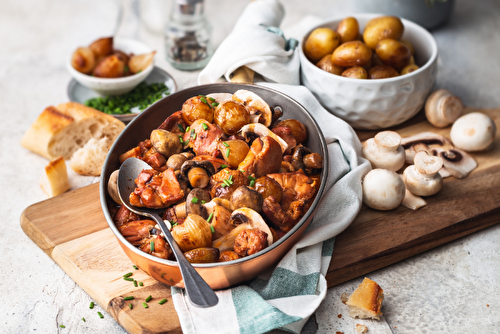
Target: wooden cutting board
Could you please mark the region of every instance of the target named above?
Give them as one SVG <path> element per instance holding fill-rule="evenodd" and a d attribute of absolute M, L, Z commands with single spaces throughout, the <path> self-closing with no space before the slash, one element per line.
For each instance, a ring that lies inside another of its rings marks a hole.
<path fill-rule="evenodd" d="M 122 251 L 106 222 L 100 206 L 98 184 L 94 184 L 30 206 L 21 214 L 21 226 L 25 233 L 43 250 L 77 283 L 130 333 L 181 333 L 180 324 L 171 299 L 170 288 L 150 278 L 140 270 L 134 270 L 131 262 Z M 364 206 L 354 222 L 336 238 L 335 248 L 327 276 L 328 286 L 331 287 L 420 253 L 500 222 L 500 131 L 496 136 L 494 150 L 474 154 L 479 167 L 464 179 L 446 178 L 441 192 L 427 199 L 428 205 L 416 211 L 401 207 L 389 212 L 375 211 Z M 426 131 L 432 131 L 449 137 L 449 128 L 441 129 L 434 128 L 420 115 L 407 123 L 395 128 L 403 137 Z M 143 287 L 136 287 L 130 282 L 123 280 L 122 274 L 133 271 L 133 278 L 144 283 Z M 482 111 L 491 116 L 500 129 L 500 109 Z M 371 137 L 377 132 L 359 131 L 358 135 L 362 141 Z M 142 303 L 149 295 L 154 296 L 147 309 L 143 308 Z M 133 309 L 128 308 L 129 301 L 122 300 L 126 296 L 134 296 Z M 169 301 L 159 306 L 158 301 L 165 298 Z"/>

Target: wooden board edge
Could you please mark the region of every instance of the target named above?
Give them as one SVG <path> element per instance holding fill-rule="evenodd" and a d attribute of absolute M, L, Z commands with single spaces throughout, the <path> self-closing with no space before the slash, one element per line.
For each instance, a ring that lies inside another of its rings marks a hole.
<path fill-rule="evenodd" d="M 329 289 L 330 288 L 353 279 L 367 274 L 398 262 L 423 253 L 430 250 L 494 225 L 500 222 L 500 207 L 485 213 L 472 219 L 468 219 L 452 225 L 428 235 L 413 240 L 365 259 L 361 262 L 341 268 L 335 268 L 327 273 L 326 277 Z M 448 234 L 449 236 L 445 238 L 435 238 L 435 234 Z M 333 255 L 331 261 L 335 261 Z"/>
<path fill-rule="evenodd" d="M 48 255 L 52 258 L 51 254 L 55 246 L 53 242 L 44 234 L 38 229 L 28 217 L 28 212 L 32 209 L 33 205 L 31 205 L 24 210 L 21 214 L 20 219 L 20 225 L 24 233 L 41 249 Z"/>

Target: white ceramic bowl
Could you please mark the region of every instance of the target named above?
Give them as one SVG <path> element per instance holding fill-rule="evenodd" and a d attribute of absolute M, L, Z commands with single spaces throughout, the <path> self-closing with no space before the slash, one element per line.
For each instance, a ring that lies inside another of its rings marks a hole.
<path fill-rule="evenodd" d="M 91 89 L 102 95 L 117 95 L 126 93 L 133 89 L 140 83 L 150 74 L 154 67 L 154 62 L 143 71 L 133 75 L 121 78 L 100 78 L 81 73 L 74 69 L 71 63 L 71 54 L 67 61 L 67 68 L 74 79 L 82 85 Z M 136 55 L 150 52 L 153 50 L 143 43 L 132 39 L 114 38 L 113 43 L 113 49 L 120 50 L 127 54 L 132 53 Z"/>
<path fill-rule="evenodd" d="M 382 129 L 400 124 L 414 116 L 422 107 L 435 82 L 437 71 L 437 62 L 438 48 L 435 40 L 429 32 L 420 26 L 410 21 L 402 19 L 405 28 L 403 38 L 411 42 L 415 49 L 415 62 L 421 68 L 409 74 L 392 78 L 372 80 L 364 80 L 348 78 L 326 72 L 317 67 L 305 57 L 302 47 L 309 34 L 318 27 L 328 27 L 335 30 L 340 21 L 348 15 L 326 22 L 312 28 L 306 35 L 299 49 L 301 65 L 301 79 L 303 84 L 310 89 L 324 107 L 332 113 L 347 122 L 356 129 Z M 358 20 L 360 27 L 360 33 L 362 33 L 367 22 L 384 14 L 357 14 L 352 16 Z"/>

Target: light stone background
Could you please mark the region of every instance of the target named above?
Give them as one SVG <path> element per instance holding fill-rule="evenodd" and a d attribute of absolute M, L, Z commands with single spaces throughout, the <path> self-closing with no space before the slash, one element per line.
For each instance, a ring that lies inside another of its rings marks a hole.
<path fill-rule="evenodd" d="M 19 142 L 24 132 L 46 106 L 67 101 L 66 89 L 70 77 L 64 66 L 67 58 L 76 46 L 87 44 L 96 38 L 114 33 L 119 5 L 126 11 L 117 36 L 138 38 L 158 50 L 156 64 L 171 73 L 181 89 L 196 85 L 197 72 L 181 72 L 173 69 L 164 59 L 161 31 L 162 21 L 167 15 L 167 0 L 126 0 L 122 2 L 110 0 L 44 0 L 0 0 L 0 111 L 2 116 L 0 143 L 0 184 L 3 189 L 0 208 L 0 333 L 124 333 L 123 329 L 100 307 L 89 310 L 90 297 L 24 234 L 19 225 L 19 217 L 26 207 L 46 198 L 37 183 L 47 161 L 20 147 Z M 383 287 L 386 297 L 383 308 L 385 321 L 354 321 L 347 316 L 347 309 L 340 301 L 340 293 L 351 293 L 363 278 L 358 278 L 331 289 L 315 315 L 317 324 L 312 321 L 305 332 L 310 333 L 354 333 L 355 323 L 365 323 L 372 333 L 500 333 L 500 224 L 368 275 Z M 458 0 L 450 24 L 432 33 L 438 42 L 440 56 L 437 86 L 447 88 L 462 98 L 466 105 L 481 108 L 500 107 L 499 81 L 500 73 L 498 51 L 500 47 L 500 3 L 495 0 Z M 309 14 L 324 17 L 341 16 L 353 11 L 353 3 L 339 0 L 321 1 L 282 0 L 287 12 L 282 28 L 290 27 Z M 208 16 L 214 27 L 213 36 L 216 46 L 228 34 L 247 2 L 227 0 L 206 0 Z M 83 177 L 70 173 L 73 189 L 94 182 L 96 178 Z M 147 20 L 150 31 L 132 13 L 140 11 Z M 104 313 L 104 320 L 98 317 L 96 311 Z"/>

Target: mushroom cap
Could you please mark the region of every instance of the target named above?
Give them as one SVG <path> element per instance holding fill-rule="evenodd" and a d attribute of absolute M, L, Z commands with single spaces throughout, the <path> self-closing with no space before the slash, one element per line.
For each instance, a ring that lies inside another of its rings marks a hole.
<path fill-rule="evenodd" d="M 428 98 L 425 105 L 425 113 L 428 120 L 434 126 L 442 128 L 454 122 L 462 115 L 464 107 L 461 99 L 454 95 L 446 89 L 439 89 L 432 93 Z"/>
<path fill-rule="evenodd" d="M 453 125 L 450 134 L 453 144 L 460 149 L 467 151 L 481 151 L 486 149 L 493 143 L 496 132 L 496 123 L 488 116 L 479 112 L 473 112 L 460 117 Z"/>
<path fill-rule="evenodd" d="M 206 211 L 203 207 L 203 202 L 206 203 L 210 202 L 211 198 L 210 194 L 202 188 L 193 188 L 189 193 L 186 199 L 186 210 L 187 214 L 195 214 L 207 218 Z"/>
<path fill-rule="evenodd" d="M 397 173 L 384 169 L 373 169 L 367 174 L 363 180 L 363 202 L 370 207 L 377 210 L 392 210 L 401 204 L 405 196 L 405 185 L 403 181 Z"/>
<path fill-rule="evenodd" d="M 208 177 L 211 177 L 214 173 L 215 175 L 215 169 L 213 165 L 210 161 L 206 160 L 187 160 L 182 164 L 181 169 L 181 174 L 184 178 L 184 179 L 188 180 L 188 173 L 191 168 L 198 167 L 204 168 L 207 172 Z"/>
<path fill-rule="evenodd" d="M 441 175 L 438 173 L 433 174 L 435 175 L 430 176 L 422 174 L 418 171 L 415 165 L 411 165 L 406 168 L 403 175 L 404 182 L 408 190 L 415 195 L 420 196 L 430 196 L 435 194 L 440 191 L 443 185 L 443 181 Z"/>
<path fill-rule="evenodd" d="M 233 94 L 232 99 L 239 102 L 243 103 L 251 115 L 257 116 L 254 120 L 256 123 L 259 122 L 263 124 L 267 127 L 271 126 L 272 118 L 272 112 L 268 104 L 259 96 L 253 92 L 246 90 L 238 90 Z"/>

